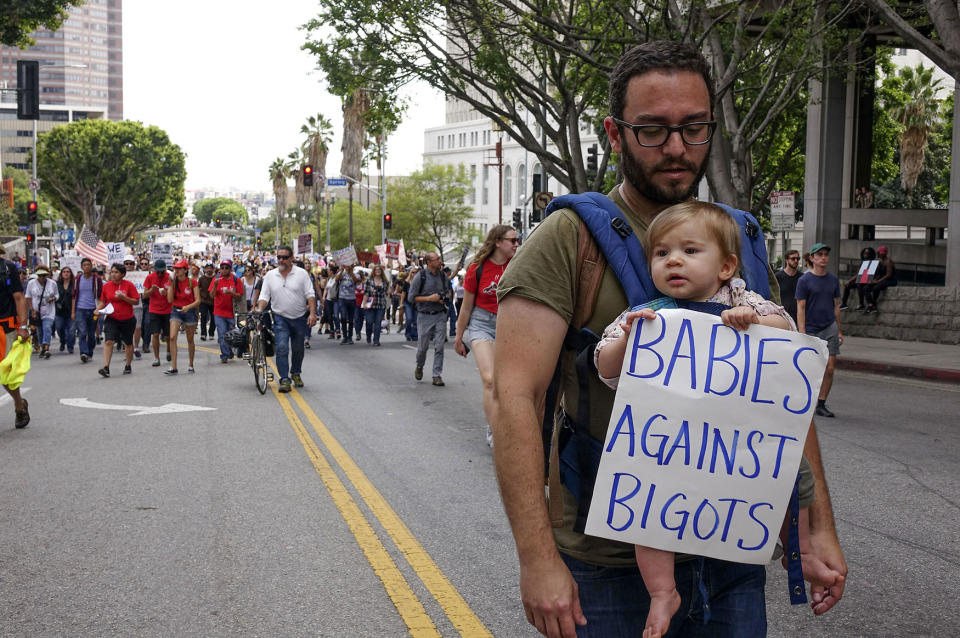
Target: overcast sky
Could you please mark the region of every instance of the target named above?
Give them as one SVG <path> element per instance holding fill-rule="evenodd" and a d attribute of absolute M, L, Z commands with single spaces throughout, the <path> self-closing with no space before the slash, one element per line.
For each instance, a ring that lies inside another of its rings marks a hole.
<path fill-rule="evenodd" d="M 309 115 L 322 113 L 334 123 L 334 138 L 327 164 L 328 176 L 339 175 L 342 122 L 340 100 L 327 93 L 322 73 L 318 72 L 309 53 L 299 50 L 307 36 L 297 28 L 316 13 L 315 0 L 191 0 L 168 0 L 160 4 L 137 1 L 123 3 L 124 88 L 124 117 L 163 128 L 187 155 L 187 189 L 214 188 L 271 191 L 267 168 L 276 157 L 284 157 L 302 143 L 300 128 Z M 422 86 L 410 92 L 413 102 L 406 120 L 388 141 L 387 172 L 391 175 L 408 174 L 422 166 L 423 130 L 444 120 L 444 105 L 442 95 Z"/>

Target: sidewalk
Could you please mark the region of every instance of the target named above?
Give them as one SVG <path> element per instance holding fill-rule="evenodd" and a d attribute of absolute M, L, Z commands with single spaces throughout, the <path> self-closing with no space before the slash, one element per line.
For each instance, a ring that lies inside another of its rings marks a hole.
<path fill-rule="evenodd" d="M 960 384 L 960 345 L 950 345 L 921 342 L 911 342 L 861 337 L 845 337 L 837 359 L 837 368 L 862 370 L 902 376 L 907 376 Z"/>

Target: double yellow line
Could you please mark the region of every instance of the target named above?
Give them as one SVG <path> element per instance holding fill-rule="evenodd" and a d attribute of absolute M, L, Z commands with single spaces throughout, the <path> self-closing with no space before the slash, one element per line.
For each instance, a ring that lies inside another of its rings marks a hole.
<path fill-rule="evenodd" d="M 416 637 L 439 637 L 440 633 L 372 527 L 304 424 L 293 405 L 298 407 L 331 457 L 340 468 L 459 633 L 468 638 L 493 637 L 400 518 L 317 416 L 298 391 L 294 390 L 288 395 L 280 394 L 274 384 L 272 391 L 338 509 L 412 635 Z"/>

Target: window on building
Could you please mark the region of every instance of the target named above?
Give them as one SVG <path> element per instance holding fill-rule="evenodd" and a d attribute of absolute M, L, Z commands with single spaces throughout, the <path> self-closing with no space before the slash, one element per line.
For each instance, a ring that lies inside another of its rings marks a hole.
<path fill-rule="evenodd" d="M 526 169 L 525 165 L 521 163 L 518 168 L 517 173 L 517 205 L 523 206 L 527 197 L 527 182 Z"/>
<path fill-rule="evenodd" d="M 484 165 L 482 173 L 482 193 L 481 204 L 486 206 L 489 202 L 489 191 L 488 187 L 489 177 L 489 166 Z"/>
<path fill-rule="evenodd" d="M 503 184 L 502 203 L 506 206 L 510 206 L 512 199 L 512 171 L 510 166 L 503 166 Z"/>
<path fill-rule="evenodd" d="M 476 182 L 477 174 L 476 165 L 470 165 L 470 185 L 471 183 L 469 194 L 469 205 L 476 205 Z"/>

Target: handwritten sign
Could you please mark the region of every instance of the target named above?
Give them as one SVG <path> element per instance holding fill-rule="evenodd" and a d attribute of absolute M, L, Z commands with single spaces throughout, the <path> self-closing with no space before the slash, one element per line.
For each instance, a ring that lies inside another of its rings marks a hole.
<path fill-rule="evenodd" d="M 168 266 L 172 263 L 173 253 L 173 248 L 172 244 L 166 243 L 167 244 L 154 243 L 152 250 L 152 257 L 154 260 L 163 259 Z"/>
<path fill-rule="evenodd" d="M 333 260 L 339 265 L 348 267 L 358 263 L 357 254 L 354 248 L 351 246 L 332 252 Z"/>
<path fill-rule="evenodd" d="M 234 251 L 233 247 L 228 245 L 221 246 L 220 255 L 220 262 L 227 261 L 233 262 L 234 258 Z"/>
<path fill-rule="evenodd" d="M 112 265 L 115 263 L 123 263 L 123 257 L 126 253 L 126 246 L 121 242 L 104 242 L 107 249 L 108 261 L 108 265 Z"/>
<path fill-rule="evenodd" d="M 857 283 L 864 284 L 871 282 L 874 278 L 879 265 L 879 260 L 868 260 L 862 262 L 858 270 Z"/>
<path fill-rule="evenodd" d="M 297 248 L 296 253 L 298 255 L 305 255 L 313 252 L 313 235 L 308 233 L 298 234 L 296 244 Z"/>
<path fill-rule="evenodd" d="M 125 279 L 133 283 L 138 293 L 142 295 L 143 293 L 145 280 L 149 272 L 145 271 L 141 271 L 128 271 L 125 275 Z"/>
<path fill-rule="evenodd" d="M 398 259 L 400 252 L 400 247 L 401 245 L 399 240 L 391 239 L 387 238 L 386 241 L 386 257 L 393 259 Z"/>
<path fill-rule="evenodd" d="M 60 259 L 60 265 L 61 269 L 69 267 L 74 274 L 80 273 L 81 267 L 81 256 L 74 250 L 67 250 L 69 251 L 64 251 Z"/>
<path fill-rule="evenodd" d="M 826 343 L 813 337 L 758 325 L 742 333 L 723 325 L 718 317 L 686 310 L 660 310 L 655 319 L 639 322 L 630 335 L 586 526 L 588 534 L 655 548 L 759 565 L 770 560 L 796 476 L 827 358 Z"/>

